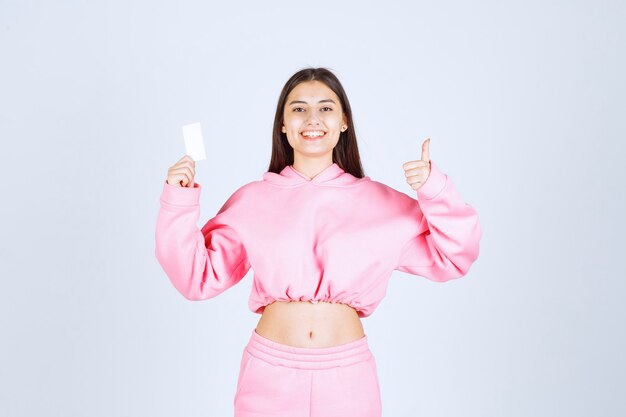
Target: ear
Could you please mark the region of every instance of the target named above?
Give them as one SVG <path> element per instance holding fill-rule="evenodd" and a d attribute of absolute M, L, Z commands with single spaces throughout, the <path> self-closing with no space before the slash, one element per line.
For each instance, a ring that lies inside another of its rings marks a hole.
<path fill-rule="evenodd" d="M 284 125 L 283 124 L 281 129 L 283 133 L 286 133 L 286 129 Z"/>
<path fill-rule="evenodd" d="M 342 117 L 342 121 L 343 125 L 347 126 L 346 127 L 346 131 L 347 130 L 348 124 L 347 115 L 346 117 L 345 112 Z"/>

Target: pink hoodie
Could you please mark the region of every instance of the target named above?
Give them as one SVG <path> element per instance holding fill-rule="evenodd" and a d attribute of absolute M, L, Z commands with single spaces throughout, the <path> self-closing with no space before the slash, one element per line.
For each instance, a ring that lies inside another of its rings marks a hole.
<path fill-rule="evenodd" d="M 392 272 L 396 270 L 442 282 L 464 276 L 478 256 L 482 232 L 476 210 L 462 200 L 451 179 L 431 160 L 431 170 L 427 181 L 416 191 L 417 199 L 369 178 L 356 178 L 333 163 L 311 179 L 288 165 L 279 173 L 265 172 L 262 179 L 243 185 L 232 194 L 214 217 L 198 230 L 200 183 L 191 188 L 173 186 L 164 181 L 156 227 L 156 257 L 176 289 L 189 300 L 201 300 L 215 297 L 240 281 L 252 267 L 254 276 L 248 304 L 252 312 L 262 314 L 265 306 L 277 300 L 345 303 L 355 308 L 359 317 L 367 317 L 374 311 L 385 295 Z"/>

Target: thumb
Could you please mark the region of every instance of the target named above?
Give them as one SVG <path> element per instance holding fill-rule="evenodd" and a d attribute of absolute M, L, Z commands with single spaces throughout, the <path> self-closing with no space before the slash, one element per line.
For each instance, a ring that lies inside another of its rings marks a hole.
<path fill-rule="evenodd" d="M 430 162 L 429 149 L 430 138 L 429 138 L 423 142 L 422 147 L 422 155 L 421 159 L 427 162 Z"/>

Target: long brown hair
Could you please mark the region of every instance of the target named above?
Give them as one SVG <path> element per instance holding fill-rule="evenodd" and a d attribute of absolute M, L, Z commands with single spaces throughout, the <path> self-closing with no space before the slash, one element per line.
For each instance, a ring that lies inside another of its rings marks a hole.
<path fill-rule="evenodd" d="M 288 141 L 286 134 L 282 130 L 285 103 L 290 92 L 299 84 L 303 82 L 316 80 L 322 82 L 327 86 L 338 96 L 343 111 L 347 119 L 347 130 L 341 132 L 339 140 L 332 152 L 333 162 L 347 172 L 358 178 L 363 178 L 364 174 L 359 153 L 350 104 L 343 87 L 337 77 L 328 69 L 323 67 L 318 68 L 309 67 L 300 70 L 290 77 L 284 86 L 280 94 L 277 105 L 273 127 L 272 140 L 272 152 L 268 172 L 279 173 L 285 166 L 294 164 L 294 151 Z"/>

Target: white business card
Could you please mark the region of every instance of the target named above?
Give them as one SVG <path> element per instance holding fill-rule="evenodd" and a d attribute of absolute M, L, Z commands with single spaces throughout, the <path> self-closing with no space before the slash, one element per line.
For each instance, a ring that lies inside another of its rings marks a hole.
<path fill-rule="evenodd" d="M 182 126 L 185 145 L 186 153 L 187 155 L 191 156 L 194 161 L 202 160 L 206 159 L 205 150 L 203 142 L 201 128 L 200 123 L 195 123 Z"/>

